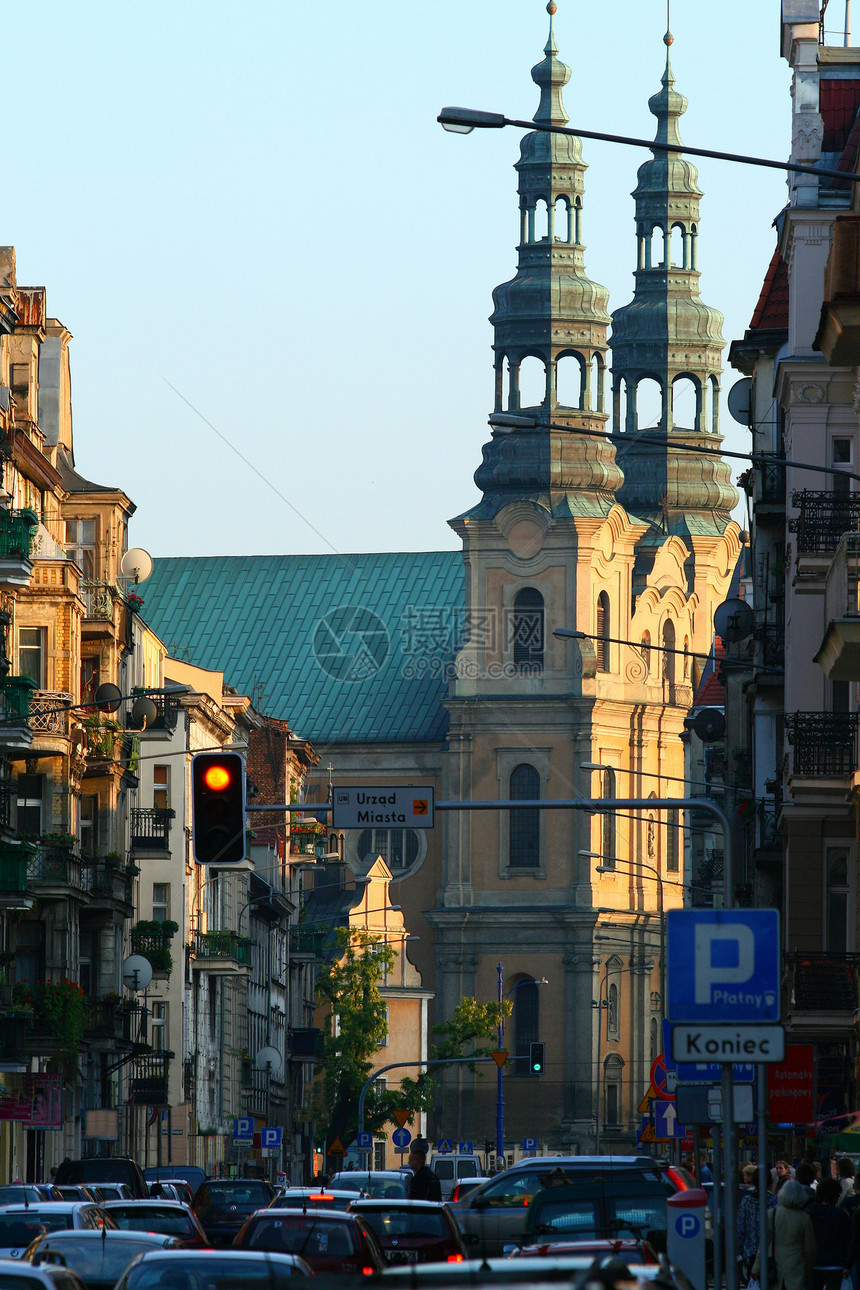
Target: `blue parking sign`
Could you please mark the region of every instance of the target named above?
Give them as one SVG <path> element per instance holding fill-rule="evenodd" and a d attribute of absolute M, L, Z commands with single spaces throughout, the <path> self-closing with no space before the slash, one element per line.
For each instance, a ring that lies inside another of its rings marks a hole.
<path fill-rule="evenodd" d="M 667 916 L 667 1013 L 672 1022 L 709 1022 L 713 1023 L 778 1022 L 780 1015 L 779 918 L 777 910 L 714 910 L 672 909 Z"/>

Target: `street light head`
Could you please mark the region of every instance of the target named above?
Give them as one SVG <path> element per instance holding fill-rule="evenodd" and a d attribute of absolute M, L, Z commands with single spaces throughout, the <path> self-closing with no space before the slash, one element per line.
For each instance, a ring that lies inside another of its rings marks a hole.
<path fill-rule="evenodd" d="M 596 873 L 610 873 L 615 871 L 612 867 L 605 865 L 600 865 L 595 868 Z"/>
<path fill-rule="evenodd" d="M 594 762 L 584 762 L 580 764 L 580 769 L 591 771 L 601 771 L 618 769 L 605 764 Z M 559 634 L 558 632 L 554 632 L 554 634 Z"/>
<path fill-rule="evenodd" d="M 589 850 L 581 849 L 583 850 L 579 850 L 578 855 L 583 858 L 595 858 L 600 859 L 602 858 L 601 853 L 594 852 Z"/>
<path fill-rule="evenodd" d="M 565 638 L 580 640 L 591 639 L 587 633 L 569 628 L 560 627 L 553 629 L 553 635 L 558 638 Z"/>
<path fill-rule="evenodd" d="M 534 983 L 540 985 L 544 985 L 549 984 L 549 978 L 543 977 Z"/>
<path fill-rule="evenodd" d="M 500 128 L 506 125 L 506 119 L 502 114 L 455 107 L 445 107 L 439 113 L 437 120 L 446 131 L 464 134 L 470 133 L 476 128 Z"/>
<path fill-rule="evenodd" d="M 494 412 L 488 418 L 488 423 L 493 428 L 510 432 L 516 429 L 535 429 L 539 423 L 536 417 L 525 414 L 515 414 L 499 412 Z"/>

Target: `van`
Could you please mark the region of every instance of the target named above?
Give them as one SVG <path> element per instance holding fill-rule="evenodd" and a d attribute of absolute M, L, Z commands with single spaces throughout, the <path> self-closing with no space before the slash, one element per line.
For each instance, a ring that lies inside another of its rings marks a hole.
<path fill-rule="evenodd" d="M 429 1162 L 429 1166 L 439 1180 L 443 1202 L 451 1199 L 452 1192 L 460 1180 L 483 1176 L 483 1164 L 480 1157 L 476 1154 L 444 1153 L 446 1154 L 434 1154 Z"/>
<path fill-rule="evenodd" d="M 96 1183 L 120 1182 L 128 1185 L 134 1199 L 148 1199 L 147 1184 L 137 1163 L 130 1158 L 114 1157 L 106 1158 L 73 1159 L 65 1158 L 58 1167 L 55 1179 L 56 1186 Z"/>

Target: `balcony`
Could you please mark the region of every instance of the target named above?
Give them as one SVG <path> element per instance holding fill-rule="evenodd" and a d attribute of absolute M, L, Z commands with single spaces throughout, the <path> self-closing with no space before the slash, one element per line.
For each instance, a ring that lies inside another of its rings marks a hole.
<path fill-rule="evenodd" d="M 156 708 L 156 715 L 152 720 L 147 722 L 145 733 L 146 737 L 167 738 L 171 736 L 175 730 L 181 705 L 178 696 L 173 694 L 146 694 Z"/>
<path fill-rule="evenodd" d="M 176 816 L 174 811 L 162 808 L 136 808 L 131 809 L 131 850 L 137 852 L 141 851 L 170 852 L 170 822 Z"/>
<path fill-rule="evenodd" d="M 782 853 L 781 842 L 778 830 L 779 804 L 776 798 L 762 798 L 755 803 L 754 820 L 754 844 L 757 862 L 761 863 L 770 860 L 781 860 Z"/>
<path fill-rule="evenodd" d="M 129 1101 L 132 1105 L 141 1105 L 157 1107 L 165 1107 L 169 1105 L 168 1089 L 169 1077 L 169 1063 L 173 1053 L 152 1053 L 136 1059 L 132 1064 L 130 1080 Z"/>
<path fill-rule="evenodd" d="M 789 519 L 787 528 L 797 536 L 797 551 L 799 557 L 829 556 L 836 550 L 844 533 L 860 529 L 860 494 L 829 491 L 803 490 L 792 492 L 792 505 L 799 509 L 799 514 Z M 802 576 L 810 571 L 798 563 L 798 573 Z"/>
<path fill-rule="evenodd" d="M 251 949 L 254 942 L 227 928 L 205 932 L 195 932 L 192 950 L 192 970 L 224 975 L 249 975 L 251 968 Z"/>
<path fill-rule="evenodd" d="M 0 513 L 0 584 L 16 586 L 29 586 L 32 574 L 32 554 L 33 542 L 39 523 L 38 517 L 34 511 L 28 509 L 18 510 L 10 510 L 2 509 Z"/>
<path fill-rule="evenodd" d="M 28 860 L 27 881 L 30 890 L 41 896 L 68 896 L 71 892 L 78 893 L 82 892 L 81 861 L 75 851 L 76 839 L 58 836 L 54 838 L 43 838 L 35 846 L 35 850 Z"/>
<path fill-rule="evenodd" d="M 760 664 L 774 674 L 784 672 L 785 658 L 785 633 L 782 624 L 768 623 L 758 625 L 754 632 L 758 647 L 758 657 Z M 763 678 L 760 674 L 757 679 L 760 683 Z"/>
<path fill-rule="evenodd" d="M 0 909 L 30 909 L 34 902 L 34 896 L 29 887 L 28 872 L 30 862 L 35 854 L 35 847 L 25 843 L 18 844 L 0 843 Z"/>
<path fill-rule="evenodd" d="M 791 1031 L 810 1038 L 834 1037 L 846 1031 L 853 1034 L 858 1008 L 858 973 L 860 955 L 816 953 L 790 953 L 785 960 L 784 993 L 784 1012 Z"/>
<path fill-rule="evenodd" d="M 90 624 L 99 622 L 112 625 L 113 617 L 114 596 L 118 595 L 111 583 L 88 579 L 82 579 L 79 584 L 79 594 L 85 605 L 84 620 Z"/>
<path fill-rule="evenodd" d="M 117 994 L 103 997 L 87 996 L 84 1001 L 84 1017 L 83 1028 L 84 1038 L 91 1041 L 98 1040 L 122 1041 L 125 1037 L 125 1028 L 123 1012 L 123 1001 Z"/>
<path fill-rule="evenodd" d="M 117 911 L 125 917 L 131 917 L 133 902 L 133 881 L 139 870 L 134 866 L 125 866 L 120 859 L 117 863 L 101 858 L 81 858 L 81 888 L 91 896 L 91 907 L 101 906 Z"/>
<path fill-rule="evenodd" d="M 173 965 L 170 943 L 178 930 L 178 924 L 171 920 L 141 920 L 132 926 L 130 934 L 132 953 L 141 955 L 147 959 L 156 975 L 167 976 L 171 973 Z"/>
<path fill-rule="evenodd" d="M 827 625 L 823 641 L 814 659 L 831 680 L 860 680 L 860 532 L 846 532 L 840 539 L 826 576 L 825 605 L 825 621 Z"/>
<path fill-rule="evenodd" d="M 30 724 L 34 734 L 40 736 L 69 738 L 70 710 L 75 701 L 72 693 L 35 690 L 30 705 Z"/>
<path fill-rule="evenodd" d="M 291 926 L 290 931 L 289 948 L 291 957 L 305 955 L 315 958 L 321 958 L 326 940 L 329 934 L 327 930 L 312 926 Z"/>
<path fill-rule="evenodd" d="M 31 704 L 37 686 L 28 676 L 7 676 L 0 681 L 0 725 L 2 746 L 14 753 L 25 751 L 31 746 L 33 738 L 33 729 L 30 722 Z"/>
<path fill-rule="evenodd" d="M 793 750 L 793 777 L 846 780 L 857 768 L 857 731 L 859 714 L 840 712 L 796 712 L 785 716 L 786 739 Z"/>

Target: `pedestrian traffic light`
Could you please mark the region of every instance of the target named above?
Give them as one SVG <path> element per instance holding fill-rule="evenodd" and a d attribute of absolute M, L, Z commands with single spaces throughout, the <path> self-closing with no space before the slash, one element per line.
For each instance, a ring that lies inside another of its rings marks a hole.
<path fill-rule="evenodd" d="M 543 1073 L 544 1068 L 545 1046 L 544 1042 L 530 1042 L 530 1073 L 535 1074 L 539 1074 Z"/>
<path fill-rule="evenodd" d="M 236 752 L 220 753 L 198 753 L 192 757 L 192 851 L 197 864 L 234 864 L 244 860 L 246 853 L 245 826 L 245 771 L 243 758 Z"/>

